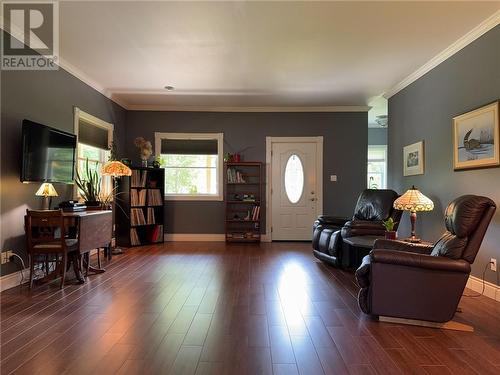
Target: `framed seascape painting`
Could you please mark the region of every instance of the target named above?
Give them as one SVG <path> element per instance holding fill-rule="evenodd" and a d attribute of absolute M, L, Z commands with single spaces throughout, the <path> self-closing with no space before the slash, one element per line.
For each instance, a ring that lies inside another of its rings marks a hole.
<path fill-rule="evenodd" d="M 454 161 L 454 169 L 457 170 L 500 166 L 499 113 L 499 101 L 495 102 L 453 118 L 453 139 Z"/>
<path fill-rule="evenodd" d="M 405 146 L 403 149 L 403 168 L 404 176 L 408 176 L 424 174 L 424 142 L 420 141 L 410 145 Z"/>

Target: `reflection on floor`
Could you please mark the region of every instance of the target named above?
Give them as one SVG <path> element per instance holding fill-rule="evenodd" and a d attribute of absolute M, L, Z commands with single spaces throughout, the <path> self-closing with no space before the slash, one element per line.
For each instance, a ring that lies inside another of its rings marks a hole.
<path fill-rule="evenodd" d="M 351 274 L 325 265 L 313 258 L 308 244 L 280 243 L 253 245 L 226 245 L 222 243 L 168 243 L 161 245 L 131 249 L 108 265 L 106 274 L 91 276 L 85 285 L 71 284 L 59 292 L 57 283 L 37 288 L 31 293 L 24 288 L 9 290 L 1 294 L 2 374 L 262 374 L 426 373 L 500 373 L 500 304 L 484 297 L 462 299 L 459 320 L 475 325 L 476 333 L 466 333 L 380 323 L 360 313 L 356 301 L 357 287 Z"/>

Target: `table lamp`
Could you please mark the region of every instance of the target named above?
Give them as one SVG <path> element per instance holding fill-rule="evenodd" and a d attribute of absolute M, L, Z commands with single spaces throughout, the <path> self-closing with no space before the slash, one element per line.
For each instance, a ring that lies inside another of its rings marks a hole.
<path fill-rule="evenodd" d="M 117 204 L 116 203 L 116 179 L 123 176 L 131 176 L 132 172 L 130 168 L 121 162 L 116 160 L 112 160 L 104 164 L 101 171 L 102 175 L 112 176 L 113 182 L 113 205 Z M 124 252 L 115 246 L 113 250 L 114 255 L 122 254 Z"/>
<path fill-rule="evenodd" d="M 41 196 L 43 197 L 42 204 L 42 210 L 49 210 L 50 208 L 50 203 L 51 197 L 58 196 L 57 192 L 51 183 L 42 183 L 35 195 L 37 196 Z"/>
<path fill-rule="evenodd" d="M 411 231 L 411 236 L 405 241 L 412 242 L 420 242 L 421 240 L 416 237 L 415 230 L 417 212 L 422 212 L 429 211 L 433 210 L 434 206 L 432 201 L 413 186 L 408 190 L 402 196 L 395 200 L 393 207 L 398 210 L 410 211 Z"/>

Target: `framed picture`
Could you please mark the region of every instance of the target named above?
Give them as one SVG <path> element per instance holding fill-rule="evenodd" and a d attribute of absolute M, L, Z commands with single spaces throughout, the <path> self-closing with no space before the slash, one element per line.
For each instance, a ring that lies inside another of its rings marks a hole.
<path fill-rule="evenodd" d="M 424 174 L 424 142 L 420 141 L 410 145 L 405 146 L 403 149 L 403 162 L 404 176 L 408 176 Z"/>
<path fill-rule="evenodd" d="M 493 103 L 463 114 L 453 118 L 453 135 L 454 169 L 456 170 L 500 166 L 499 117 L 499 100 Z"/>

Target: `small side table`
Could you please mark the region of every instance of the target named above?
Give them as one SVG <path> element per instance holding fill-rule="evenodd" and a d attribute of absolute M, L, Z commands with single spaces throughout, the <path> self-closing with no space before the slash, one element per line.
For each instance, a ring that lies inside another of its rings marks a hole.
<path fill-rule="evenodd" d="M 369 254 L 373 247 L 375 240 L 384 238 L 384 237 L 372 235 L 365 236 L 356 236 L 343 239 L 343 255 L 342 264 L 343 268 L 350 269 L 359 267 L 362 261 L 363 257 Z"/>

